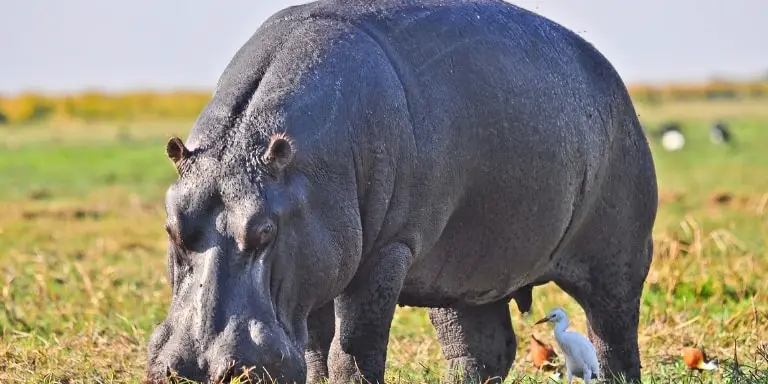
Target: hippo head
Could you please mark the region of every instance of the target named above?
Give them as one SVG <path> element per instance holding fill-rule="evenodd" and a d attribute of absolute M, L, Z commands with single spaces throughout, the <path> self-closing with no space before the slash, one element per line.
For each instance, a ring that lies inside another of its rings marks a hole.
<path fill-rule="evenodd" d="M 188 149 L 179 138 L 172 138 L 167 145 L 167 153 L 180 175 L 167 191 L 166 201 L 169 277 L 172 295 L 168 317 L 155 329 L 148 346 L 147 376 L 150 382 L 164 381 L 173 376 L 199 381 L 222 381 L 248 371 L 251 379 L 265 378 L 281 382 L 304 382 L 306 371 L 303 353 L 307 338 L 307 316 L 312 309 L 331 301 L 351 275 L 341 262 L 345 256 L 339 245 L 345 241 L 327 223 L 339 219 L 310 209 L 324 193 L 312 191 L 303 170 L 296 165 L 295 146 L 291 138 L 283 134 L 262 134 L 262 138 L 243 146 L 231 145 L 225 150 Z"/>

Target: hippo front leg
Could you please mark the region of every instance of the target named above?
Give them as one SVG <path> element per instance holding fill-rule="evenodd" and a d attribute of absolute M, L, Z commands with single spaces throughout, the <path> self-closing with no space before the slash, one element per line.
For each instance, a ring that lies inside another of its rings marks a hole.
<path fill-rule="evenodd" d="M 334 304 L 331 302 L 310 313 L 307 324 L 308 332 L 308 339 L 305 354 L 307 369 L 307 384 L 319 384 L 324 379 L 328 379 L 328 358 L 330 347 L 334 334 Z"/>
<path fill-rule="evenodd" d="M 352 382 L 384 383 L 385 364 L 390 327 L 399 295 L 413 255 L 409 248 L 403 244 L 397 243 L 386 247 L 379 252 L 376 260 L 372 260 L 370 270 L 363 275 L 356 276 L 352 283 L 335 301 L 336 316 L 340 322 L 332 343 L 329 360 L 330 382 L 346 384 Z"/>

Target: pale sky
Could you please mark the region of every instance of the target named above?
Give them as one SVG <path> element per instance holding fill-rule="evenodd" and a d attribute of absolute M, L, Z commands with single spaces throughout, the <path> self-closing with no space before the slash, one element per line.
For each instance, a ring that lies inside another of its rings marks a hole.
<path fill-rule="evenodd" d="M 233 55 L 267 17 L 284 7 L 305 2 L 298 0 L 129 0 L 3 0 L 0 15 L 0 93 L 14 93 L 24 90 L 64 92 L 91 89 L 115 90 L 141 88 L 166 89 L 177 87 L 211 89 Z M 575 31 L 592 43 L 614 64 L 626 82 L 703 80 L 718 75 L 746 77 L 768 74 L 768 0 L 642 0 L 518 0 L 513 2 L 556 21 Z"/>

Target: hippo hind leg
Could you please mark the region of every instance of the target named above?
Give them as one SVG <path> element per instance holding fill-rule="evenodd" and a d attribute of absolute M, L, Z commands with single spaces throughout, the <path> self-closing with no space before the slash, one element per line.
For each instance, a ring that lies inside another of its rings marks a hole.
<path fill-rule="evenodd" d="M 627 382 L 641 382 L 641 368 L 638 344 L 638 333 L 640 305 L 643 287 L 651 265 L 653 252 L 652 231 L 658 207 L 656 176 L 651 155 L 629 99 L 622 89 L 625 99 L 613 108 L 619 129 L 612 143 L 614 154 L 607 163 L 600 190 L 591 192 L 587 195 L 593 198 L 591 206 L 581 207 L 589 215 L 575 230 L 565 249 L 565 253 L 555 261 L 553 281 L 577 301 L 586 313 L 589 335 L 597 351 L 601 380 L 619 379 L 623 375 Z"/>
<path fill-rule="evenodd" d="M 649 236 L 646 242 L 618 250 L 607 247 L 602 250 L 596 250 L 594 246 L 589 252 L 595 262 L 591 263 L 587 260 L 560 265 L 560 275 L 554 282 L 576 300 L 584 310 L 587 318 L 589 337 L 596 349 L 602 378 L 619 377 L 623 375 L 627 382 L 640 382 L 641 370 L 638 341 L 639 310 L 644 281 L 649 269 L 653 245 Z"/>
<path fill-rule="evenodd" d="M 444 355 L 448 362 L 447 383 L 501 383 L 506 376 L 515 358 L 517 344 L 511 321 L 509 307 L 506 299 L 494 303 L 478 306 L 467 306 L 429 309 L 429 317 L 435 329 Z"/>

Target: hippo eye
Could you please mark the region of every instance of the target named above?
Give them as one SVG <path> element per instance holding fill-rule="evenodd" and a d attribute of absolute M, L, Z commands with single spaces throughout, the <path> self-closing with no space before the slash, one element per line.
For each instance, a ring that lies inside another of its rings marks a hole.
<path fill-rule="evenodd" d="M 263 245 L 269 242 L 274 232 L 274 225 L 270 223 L 266 223 L 259 228 L 259 241 L 260 245 Z"/>
<path fill-rule="evenodd" d="M 274 224 L 270 222 L 261 225 L 253 229 L 247 240 L 245 248 L 252 251 L 256 250 L 260 250 L 270 243 L 274 236 L 276 231 Z"/>

